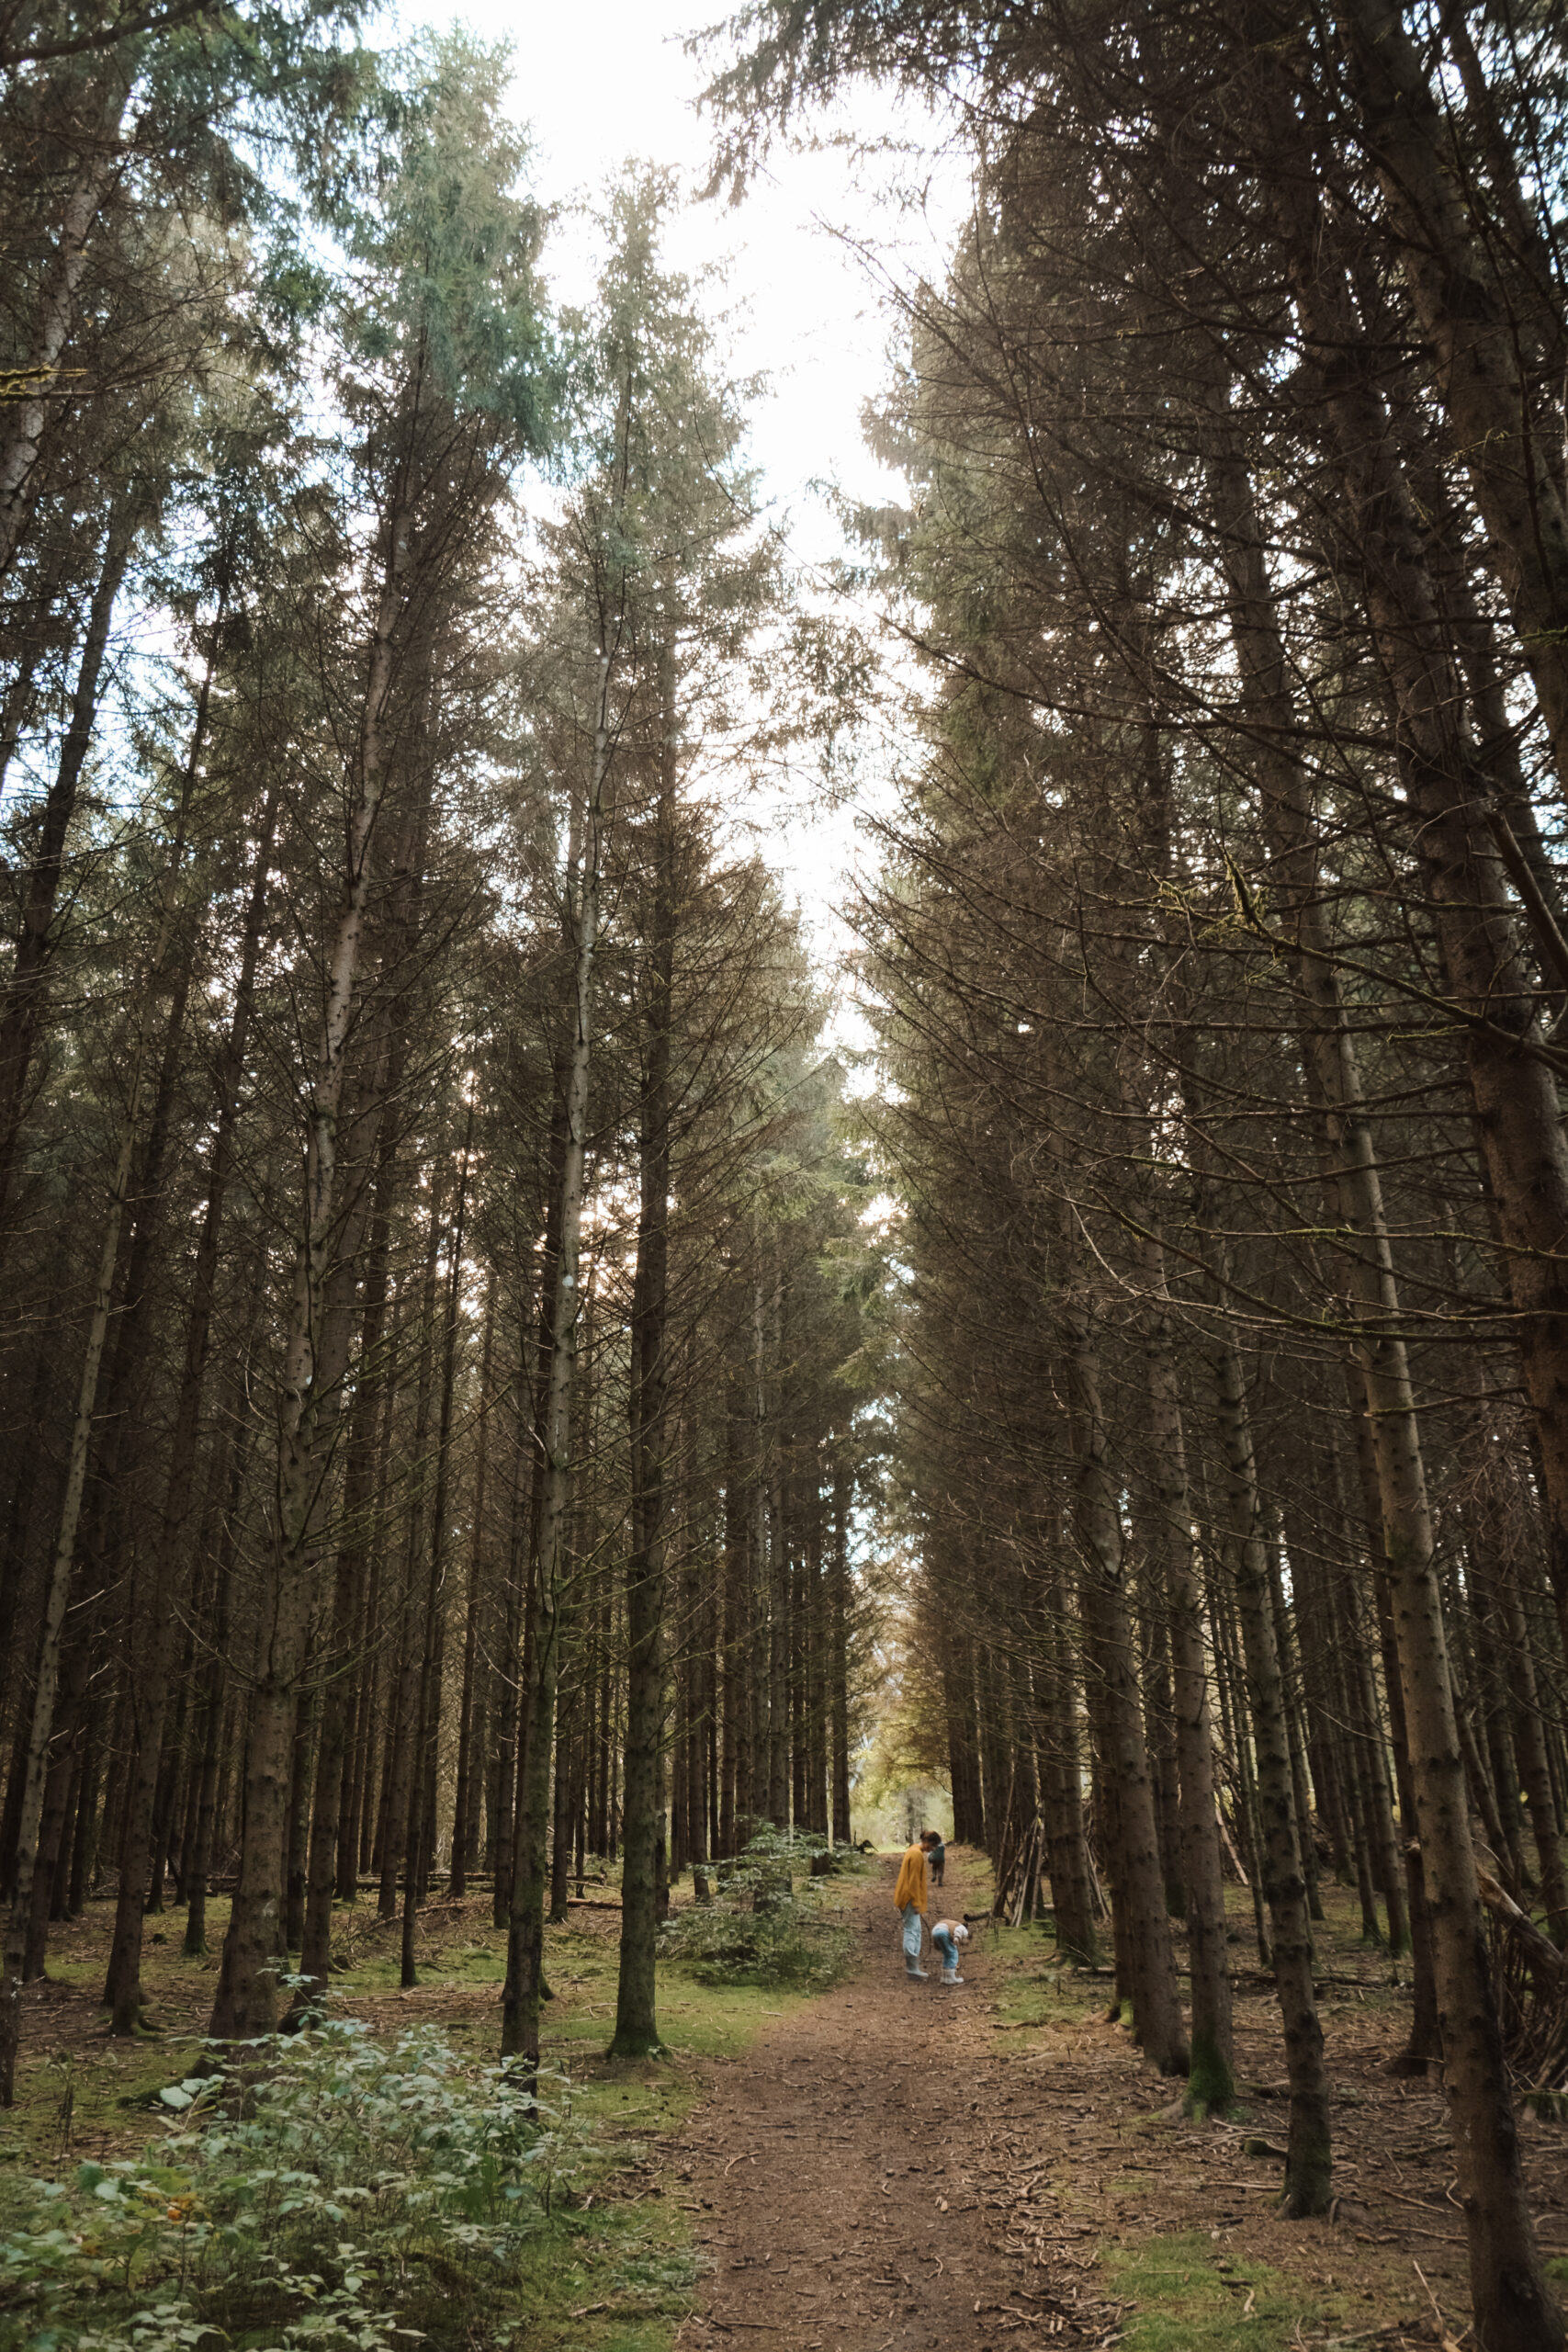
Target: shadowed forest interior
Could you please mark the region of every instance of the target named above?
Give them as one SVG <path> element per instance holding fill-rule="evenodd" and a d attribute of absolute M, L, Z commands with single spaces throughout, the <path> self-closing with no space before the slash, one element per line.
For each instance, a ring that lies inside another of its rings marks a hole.
<path fill-rule="evenodd" d="M 0 2352 L 389 2352 L 400 2327 L 472 2348 L 727 2342 L 724 2315 L 670 2214 L 661 2238 L 606 2151 L 610 2100 L 637 2096 L 654 2143 L 772 2098 L 769 2053 L 880 2032 L 865 1987 L 912 1999 L 874 1851 L 940 1826 L 972 1935 L 971 2017 L 1092 2048 L 1110 2105 L 1164 2119 L 1140 2245 L 1186 2245 L 1196 2224 L 1158 2203 L 1220 2145 L 1273 2165 L 1269 2263 L 1393 2245 L 1416 2301 L 1348 2333 L 1325 2305 L 1168 2311 L 1163 2273 L 1098 2206 L 1085 2221 L 1100 2284 L 1066 2294 L 1069 2232 L 1031 2241 L 1038 2306 L 847 2306 L 824 2346 L 1313 2342 L 1561 2352 L 1568 2218 L 1568 40 L 1549 0 L 756 0 L 699 60 L 706 188 L 668 163 L 630 163 L 592 202 L 563 209 L 537 187 L 517 52 L 350 0 L 0 1 Z M 739 238 L 778 158 L 815 139 L 885 182 L 863 259 L 890 338 L 863 431 L 897 496 L 824 492 L 840 552 L 808 563 L 750 450 L 760 389 L 735 364 L 722 285 L 671 259 L 692 204 L 732 202 Z M 1345 2145 L 1418 2098 L 1446 2168 L 1430 2199 L 1395 2188 L 1398 2134 Z M 909 264 L 891 224 L 942 173 L 961 188 L 939 270 Z M 134 2060 L 134 2098 L 78 2165 L 73 2099 Z M 1022 2148 L 994 2200 L 998 2261 L 1031 2220 Z M 550 2301 L 573 2259 L 631 2265 L 600 2302 Z M 716 2169 L 694 2211 L 759 2227 L 741 2180 Z M 552 256 L 566 239 L 595 256 L 570 300 Z M 898 136 L 855 130 L 856 106 L 893 107 Z"/>

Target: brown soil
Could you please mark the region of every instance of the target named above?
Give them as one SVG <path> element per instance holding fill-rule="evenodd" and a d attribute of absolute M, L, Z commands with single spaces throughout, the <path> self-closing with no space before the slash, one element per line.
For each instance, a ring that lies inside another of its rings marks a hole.
<path fill-rule="evenodd" d="M 715 2095 L 689 2124 L 682 2144 L 696 2197 L 698 2242 L 714 2265 L 697 2312 L 677 2334 L 682 2347 L 772 2338 L 807 2352 L 953 2352 L 1044 2321 L 1062 2345 L 1106 2342 L 1113 2319 L 1069 2252 L 1021 2288 L 1019 2265 L 997 2244 L 988 2209 L 996 2184 L 987 2114 L 999 2063 L 983 2044 L 987 1962 L 964 1951 L 960 1987 L 917 1983 L 906 1977 L 889 1863 L 848 1898 L 863 1952 L 848 1982 L 781 2021 L 746 2058 L 721 2069 Z M 951 1851 L 941 1905 L 952 1916 L 984 1906 L 969 1866 Z"/>
<path fill-rule="evenodd" d="M 892 1861 L 848 1893 L 861 1953 L 847 1983 L 782 2018 L 742 2059 L 713 2067 L 711 2094 L 684 2132 L 676 2173 L 711 2270 L 676 2341 L 686 2351 L 773 2342 L 804 2352 L 987 2352 L 1020 2335 L 1067 2346 L 1112 2346 L 1126 2329 L 1132 2306 L 1117 2301 L 1113 2249 L 1201 2244 L 1242 2319 L 1249 2278 L 1283 2282 L 1296 2315 L 1280 2344 L 1422 2347 L 1468 2338 L 1467 2265 L 1440 2086 L 1395 2080 L 1387 2068 L 1405 2038 L 1408 1993 L 1393 1988 L 1386 1957 L 1359 1949 L 1336 1917 L 1323 1931 L 1325 2041 L 1335 2092 L 1336 2178 L 1341 2199 L 1329 2219 L 1292 2223 L 1276 2212 L 1280 2165 L 1246 2145 L 1283 2137 L 1280 2029 L 1272 1991 L 1235 1953 L 1238 2060 L 1247 2096 L 1234 2120 L 1196 2125 L 1181 2114 L 1180 2085 L 1156 2078 L 1117 2021 L 1082 2004 L 1083 1983 L 1064 1971 L 1053 2002 L 1049 1939 L 1040 1937 L 1027 1961 L 998 1951 L 983 1920 L 990 1890 L 985 1859 L 950 1848 L 943 1907 L 973 1922 L 961 1990 L 906 1981 L 891 1900 Z M 1520 2125 L 1544 2253 L 1568 2251 L 1568 2132 L 1524 2117 Z M 997 2014 L 1004 2007 L 1047 2011 L 1033 2024 Z"/>

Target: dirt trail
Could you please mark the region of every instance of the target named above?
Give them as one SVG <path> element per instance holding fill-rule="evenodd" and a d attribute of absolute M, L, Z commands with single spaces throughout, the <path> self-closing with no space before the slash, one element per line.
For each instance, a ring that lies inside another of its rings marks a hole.
<path fill-rule="evenodd" d="M 682 2347 L 783 2342 L 807 2352 L 975 2352 L 1042 2321 L 1062 2345 L 1099 2339 L 1056 2312 L 1037 2270 L 1027 2297 L 1013 2286 L 1017 2267 L 987 2244 L 983 2183 L 966 2148 L 979 2100 L 976 2057 L 987 1962 L 970 1947 L 961 1961 L 965 1984 L 949 1988 L 906 1979 L 892 1898 L 892 1863 L 846 1896 L 860 1951 L 852 1976 L 838 1988 L 783 2019 L 744 2059 L 728 2067 L 682 2137 L 701 2246 L 715 2267 L 677 2340 Z M 963 1864 L 950 1855 L 941 1907 L 952 1917 L 982 1905 L 981 1889 L 964 1886 Z"/>

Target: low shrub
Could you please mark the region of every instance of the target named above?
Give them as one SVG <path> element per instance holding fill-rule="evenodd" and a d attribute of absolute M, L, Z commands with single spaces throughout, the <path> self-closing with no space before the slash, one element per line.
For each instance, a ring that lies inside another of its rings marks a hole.
<path fill-rule="evenodd" d="M 140 2154 L 107 2165 L 83 2164 L 68 2181 L 23 2183 L 11 2192 L 0 2249 L 0 2352 L 215 2352 L 224 2341 L 268 2352 L 399 2352 L 420 2335 L 457 2343 L 504 2336 L 504 2295 L 590 2154 L 585 2134 L 571 2121 L 564 2080 L 531 2093 L 503 2069 L 457 2054 L 438 2032 L 416 2029 L 384 2047 L 360 2024 L 333 2020 L 310 2032 L 225 2052 L 222 2071 L 164 2088 L 167 2129 Z"/>
<path fill-rule="evenodd" d="M 758 1832 L 734 1863 L 722 1866 L 715 1900 L 674 1913 L 660 1933 L 660 1957 L 688 1965 L 700 1983 L 820 1989 L 843 1973 L 852 1949 L 852 1938 L 841 1924 L 823 1917 L 818 1905 L 824 1880 L 807 1875 L 798 1894 L 794 1886 L 796 1873 L 809 1873 L 814 1844 L 767 1826 Z"/>

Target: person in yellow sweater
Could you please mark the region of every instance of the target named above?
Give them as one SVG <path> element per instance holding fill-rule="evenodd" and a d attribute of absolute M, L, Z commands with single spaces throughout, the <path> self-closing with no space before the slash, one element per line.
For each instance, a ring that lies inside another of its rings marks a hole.
<path fill-rule="evenodd" d="M 908 1976 L 918 1981 L 926 1981 L 926 1973 L 919 1965 L 922 1939 L 923 1916 L 929 1896 L 928 1848 L 934 1841 L 935 1832 L 926 1831 L 904 1851 L 893 1899 L 904 1923 L 902 1939 Z"/>

